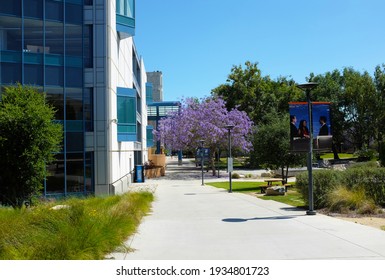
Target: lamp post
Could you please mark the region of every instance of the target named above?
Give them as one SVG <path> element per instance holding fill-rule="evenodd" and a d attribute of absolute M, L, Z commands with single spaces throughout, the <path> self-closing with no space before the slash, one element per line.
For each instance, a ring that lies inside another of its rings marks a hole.
<path fill-rule="evenodd" d="M 203 170 L 204 160 L 204 151 L 203 147 L 204 141 L 202 138 L 200 141 L 199 139 L 200 144 L 201 160 L 201 170 L 202 184 L 200 185 L 204 186 L 204 174 Z"/>
<path fill-rule="evenodd" d="M 233 165 L 231 151 L 231 131 L 234 127 L 234 125 L 227 125 L 225 126 L 228 131 L 228 149 L 229 153 L 228 158 L 228 163 L 229 181 L 229 193 L 232 193 L 232 175 Z"/>
<path fill-rule="evenodd" d="M 318 84 L 319 83 L 310 82 L 303 84 L 297 85 L 297 87 L 305 91 L 306 95 L 308 108 L 309 122 L 309 142 L 310 140 L 309 146 L 307 167 L 308 169 L 308 180 L 309 184 L 308 191 L 309 209 L 306 213 L 308 214 L 306 215 L 316 215 L 316 211 L 314 210 L 313 189 L 313 180 L 312 169 L 313 147 L 313 133 L 312 110 L 312 106 L 311 102 L 310 95 L 311 90 L 315 88 Z"/>

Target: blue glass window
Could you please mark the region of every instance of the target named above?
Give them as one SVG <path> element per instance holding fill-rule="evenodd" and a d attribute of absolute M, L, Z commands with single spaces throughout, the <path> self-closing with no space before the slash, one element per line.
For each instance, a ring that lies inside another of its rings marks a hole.
<path fill-rule="evenodd" d="M 44 191 L 51 193 L 51 194 L 58 193 L 64 193 L 65 189 L 65 183 L 64 178 L 65 180 L 64 172 L 65 168 L 64 154 L 56 154 L 55 156 L 56 160 L 51 164 L 47 166 L 48 175 L 46 178 L 46 190 Z"/>
<path fill-rule="evenodd" d="M 93 131 L 93 107 L 93 88 L 84 88 L 83 107 L 84 105 L 84 116 L 86 131 Z"/>
<path fill-rule="evenodd" d="M 152 102 L 153 102 L 153 84 L 151 83 L 146 83 L 146 103 L 148 104 Z"/>
<path fill-rule="evenodd" d="M 84 158 L 83 153 L 67 153 L 66 158 L 67 156 L 66 165 L 66 170 L 67 188 L 67 192 L 72 193 L 80 192 L 84 192 Z"/>
<path fill-rule="evenodd" d="M 147 147 L 151 147 L 154 146 L 154 141 L 153 137 L 154 139 L 153 132 L 153 126 L 147 126 L 146 129 L 147 145 Z"/>
<path fill-rule="evenodd" d="M 24 64 L 24 84 L 30 85 L 43 86 L 43 67 L 42 65 L 34 64 Z"/>
<path fill-rule="evenodd" d="M 93 67 L 93 26 L 91 25 L 85 25 L 84 28 L 84 44 L 83 42 L 84 48 L 84 67 L 91 68 Z"/>
<path fill-rule="evenodd" d="M 82 152 L 84 149 L 84 136 L 82 132 L 66 132 L 66 149 L 67 153 L 70 152 Z"/>
<path fill-rule="evenodd" d="M 117 14 L 132 18 L 136 17 L 135 16 L 135 1 L 133 0 L 117 0 L 116 3 L 116 12 Z"/>
<path fill-rule="evenodd" d="M 46 85 L 59 86 L 63 86 L 64 82 L 63 67 L 51 66 L 46 66 L 45 69 L 45 83 Z"/>
<path fill-rule="evenodd" d="M 82 90 L 81 88 L 77 89 L 71 89 L 71 90 L 67 88 L 66 99 L 66 121 L 67 119 L 66 127 L 66 131 L 70 131 L 77 132 L 83 131 L 83 97 Z"/>
<path fill-rule="evenodd" d="M 2 1 L 1 5 L 0 6 L 0 13 L 9 14 L 19 16 L 21 16 L 21 1 L 19 0 L 17 1 L 13 0 L 11 1 Z"/>
<path fill-rule="evenodd" d="M 1 64 L 0 62 L 1 74 L 0 83 L 3 84 L 13 84 L 18 82 L 22 82 L 21 72 L 22 74 L 21 68 L 21 64 L 17 63 L 10 63 L 2 62 Z"/>
<path fill-rule="evenodd" d="M 66 67 L 66 86 L 69 87 L 82 87 L 83 85 L 83 72 L 82 68 L 70 67 Z"/>
<path fill-rule="evenodd" d="M 24 6 L 24 16 L 29 17 L 37 18 L 41 19 L 43 16 L 43 1 L 39 0 L 23 0 Z"/>
<path fill-rule="evenodd" d="M 118 141 L 136 141 L 136 131 L 137 133 L 136 124 L 136 90 L 128 88 L 118 88 L 117 93 L 117 107 L 118 129 Z"/>
<path fill-rule="evenodd" d="M 52 87 L 54 88 L 45 87 L 45 91 L 47 96 L 47 100 L 55 109 L 56 110 L 55 115 L 55 119 L 58 120 L 64 120 L 64 97 L 63 88 L 58 88 Z"/>
<path fill-rule="evenodd" d="M 83 6 L 74 4 L 66 3 L 65 6 L 65 15 L 66 23 L 79 24 L 79 25 L 83 23 Z"/>
<path fill-rule="evenodd" d="M 46 0 L 46 4 L 45 9 L 46 19 L 50 20 L 59 21 L 63 21 L 63 3 L 62 1 Z"/>

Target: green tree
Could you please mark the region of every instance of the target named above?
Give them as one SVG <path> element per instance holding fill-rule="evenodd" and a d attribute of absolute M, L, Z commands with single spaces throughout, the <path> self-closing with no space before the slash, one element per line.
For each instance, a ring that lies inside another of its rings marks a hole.
<path fill-rule="evenodd" d="M 384 112 L 385 104 L 385 64 L 380 65 L 382 66 L 378 65 L 375 69 L 374 77 L 374 81 L 376 89 L 376 101 L 375 105 L 376 111 L 376 118 L 377 122 L 376 127 L 377 140 L 379 144 L 380 145 L 384 145 L 385 121 L 385 110 Z"/>
<path fill-rule="evenodd" d="M 285 181 L 287 181 L 288 169 L 290 167 L 297 166 L 304 163 L 304 155 L 296 154 L 290 152 L 290 144 L 289 131 L 287 121 L 290 117 L 286 114 L 280 115 L 271 114 L 267 116 L 268 120 L 266 124 L 259 125 L 253 137 L 253 145 L 254 149 L 251 154 L 251 160 L 256 162 L 250 164 L 252 165 L 258 165 L 265 168 L 276 169 L 281 169 L 281 174 Z"/>
<path fill-rule="evenodd" d="M 351 136 L 354 146 L 360 149 L 364 146 L 369 146 L 371 140 L 375 139 L 376 123 L 377 123 L 375 106 L 377 101 L 375 88 L 373 79 L 367 72 L 361 73 L 351 68 L 344 68 L 343 75 L 344 82 L 343 87 L 344 89 L 342 98 L 343 102 L 341 108 L 344 113 L 346 124 L 345 132 Z"/>
<path fill-rule="evenodd" d="M 310 74 L 310 81 L 320 84 L 312 91 L 311 96 L 312 100 L 328 102 L 331 102 L 330 108 L 331 108 L 333 136 L 333 140 L 336 148 L 340 148 L 340 144 L 344 141 L 346 128 L 345 115 L 342 109 L 342 107 L 346 101 L 343 98 L 343 77 L 338 69 L 331 72 L 326 72 L 325 74 L 321 75 L 314 76 L 314 74 Z"/>
<path fill-rule="evenodd" d="M 46 103 L 45 95 L 40 93 L 32 87 L 24 87 L 19 84 L 13 87 L 6 87 L 0 103 L 0 199 L 3 204 L 11 205 L 14 207 L 21 207 L 25 200 L 29 200 L 35 195 L 39 194 L 41 190 L 43 180 L 46 174 L 46 164 L 50 162 L 54 159 L 54 152 L 59 152 L 62 139 L 62 125 L 53 122 L 55 109 Z"/>
<path fill-rule="evenodd" d="M 336 145 L 346 140 L 352 144 L 356 148 L 360 149 L 364 146 L 368 146 L 371 140 L 377 139 L 377 133 L 376 133 L 381 112 L 383 107 L 379 106 L 379 99 L 373 79 L 367 72 L 360 73 L 352 68 L 344 68 L 342 72 L 338 70 L 315 76 L 311 74 L 309 80 L 313 82 L 318 82 L 319 86 L 312 92 L 312 100 L 332 102 L 331 106 L 333 122 L 333 136 Z"/>
<path fill-rule="evenodd" d="M 257 63 L 252 63 L 246 60 L 244 69 L 241 65 L 233 66 L 226 82 L 226 84 L 223 84 L 212 90 L 212 95 L 215 97 L 220 97 L 226 101 L 227 109 L 230 110 L 237 106 L 240 111 L 245 111 L 254 123 L 259 123 L 267 113 L 271 111 L 272 105 L 272 100 L 267 98 L 266 92 L 269 90 L 270 77 L 263 77 Z"/>

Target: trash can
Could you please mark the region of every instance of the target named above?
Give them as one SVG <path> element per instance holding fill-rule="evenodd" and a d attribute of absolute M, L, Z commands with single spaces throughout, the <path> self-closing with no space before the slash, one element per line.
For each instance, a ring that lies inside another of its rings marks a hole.
<path fill-rule="evenodd" d="M 134 178 L 134 182 L 139 183 L 141 183 L 145 181 L 144 172 L 144 166 L 142 165 L 136 165 L 135 167 Z"/>

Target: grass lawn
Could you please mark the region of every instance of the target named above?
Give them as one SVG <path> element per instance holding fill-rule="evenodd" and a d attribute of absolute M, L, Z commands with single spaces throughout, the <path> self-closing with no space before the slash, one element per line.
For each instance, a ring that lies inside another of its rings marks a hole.
<path fill-rule="evenodd" d="M 287 204 L 292 206 L 299 207 L 305 207 L 305 203 L 302 198 L 300 194 L 296 189 L 292 187 L 288 191 L 284 196 L 273 196 L 261 195 L 257 197 L 265 200 L 272 200 Z M 232 180 L 232 188 L 233 192 L 238 192 L 247 193 L 255 195 L 256 193 L 260 195 L 260 186 L 267 184 L 264 182 L 239 182 Z M 229 182 L 211 182 L 206 184 L 208 185 L 228 190 L 229 188 Z"/>
<path fill-rule="evenodd" d="M 346 159 L 353 158 L 354 156 L 353 154 L 343 153 L 338 153 L 340 159 Z M 321 155 L 321 159 L 334 159 L 334 154 L 332 153 L 328 153 Z"/>

